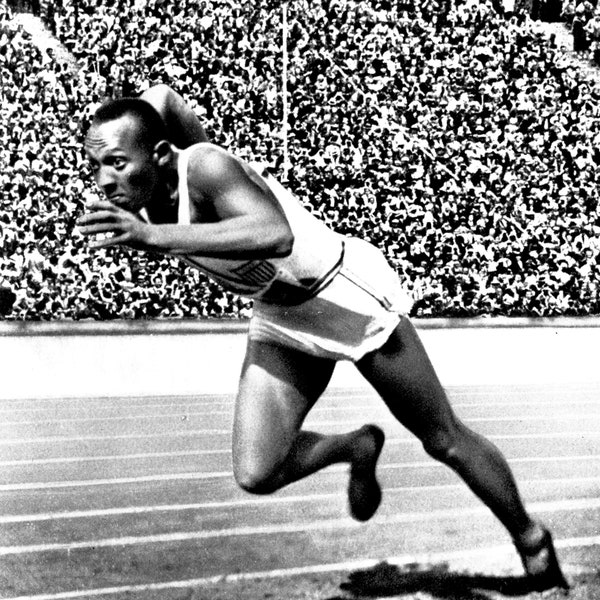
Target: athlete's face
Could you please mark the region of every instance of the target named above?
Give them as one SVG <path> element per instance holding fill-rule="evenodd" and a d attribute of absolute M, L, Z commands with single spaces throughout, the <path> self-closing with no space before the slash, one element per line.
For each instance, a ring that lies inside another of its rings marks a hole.
<path fill-rule="evenodd" d="M 162 188 L 159 170 L 153 155 L 153 149 L 140 144 L 139 126 L 133 115 L 126 115 L 105 123 L 95 124 L 91 127 L 85 141 L 85 150 L 97 185 L 110 201 L 121 208 L 135 213 L 156 200 Z"/>

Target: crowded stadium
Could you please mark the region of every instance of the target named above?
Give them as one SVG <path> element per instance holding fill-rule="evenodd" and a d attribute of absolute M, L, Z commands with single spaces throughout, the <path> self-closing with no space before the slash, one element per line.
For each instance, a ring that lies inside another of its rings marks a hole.
<path fill-rule="evenodd" d="M 4 319 L 28 321 L 199 318 L 247 318 L 252 302 L 227 292 L 175 258 L 120 248 L 92 252 L 74 226 L 87 200 L 98 196 L 81 144 L 91 116 L 105 98 L 136 95 L 156 84 L 168 84 L 185 98 L 204 125 L 211 140 L 245 158 L 262 161 L 309 209 L 340 233 L 362 237 L 382 249 L 415 299 L 413 317 L 513 316 L 543 317 L 598 314 L 600 265 L 598 206 L 600 157 L 599 88 L 595 68 L 579 70 L 523 7 L 507 14 L 490 1 L 399 3 L 382 0 L 295 2 L 245 2 L 186 0 L 181 2 L 69 0 L 40 3 L 40 18 L 69 53 L 66 58 L 40 46 L 18 22 L 5 0 L 0 0 L 0 63 L 2 83 L 0 235 L 4 254 L 0 269 L 0 312 Z M 585 18 L 590 37 L 585 49 L 593 57 L 594 6 Z M 575 6 L 565 27 L 584 17 Z"/>

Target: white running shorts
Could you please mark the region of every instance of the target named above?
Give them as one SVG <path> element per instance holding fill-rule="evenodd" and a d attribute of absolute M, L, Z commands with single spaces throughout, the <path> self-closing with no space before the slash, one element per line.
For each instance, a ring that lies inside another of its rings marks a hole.
<path fill-rule="evenodd" d="M 255 300 L 249 332 L 249 339 L 278 344 L 296 349 L 315 356 L 337 360 L 357 361 L 368 353 L 383 346 L 399 322 L 400 316 L 408 314 L 412 306 L 412 299 L 402 287 L 398 276 L 378 249 L 369 243 L 357 238 L 346 238 L 345 254 L 341 269 L 328 286 L 314 298 L 295 306 L 281 306 Z"/>

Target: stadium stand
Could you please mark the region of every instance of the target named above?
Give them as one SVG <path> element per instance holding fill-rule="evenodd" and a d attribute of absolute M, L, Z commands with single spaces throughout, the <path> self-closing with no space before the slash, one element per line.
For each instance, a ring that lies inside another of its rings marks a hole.
<path fill-rule="evenodd" d="M 90 253 L 73 228 L 85 198 L 96 194 L 81 149 L 82 134 L 94 109 L 106 96 L 136 94 L 156 83 L 168 83 L 189 101 L 214 140 L 246 157 L 267 162 L 308 207 L 341 232 L 367 238 L 382 248 L 416 297 L 414 315 L 421 317 L 493 315 L 520 316 L 582 315 L 599 313 L 599 241 L 600 90 L 595 79 L 578 72 L 547 37 L 537 33 L 526 13 L 503 15 L 488 1 L 401 3 L 373 0 L 363 2 L 294 0 L 287 5 L 288 47 L 289 171 L 283 163 L 282 14 L 278 2 L 248 3 L 211 0 L 124 2 L 85 0 L 41 3 L 41 13 L 49 28 L 76 59 L 76 66 L 40 49 L 14 19 L 4 0 L 0 0 L 0 69 L 2 77 L 0 203 L 0 312 L 4 318 L 26 320 L 247 317 L 252 304 L 228 294 L 175 259 L 120 249 Z"/>

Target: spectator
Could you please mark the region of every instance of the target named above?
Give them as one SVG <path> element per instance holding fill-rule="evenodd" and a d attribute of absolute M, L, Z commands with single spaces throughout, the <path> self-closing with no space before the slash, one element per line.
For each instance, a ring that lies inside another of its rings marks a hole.
<path fill-rule="evenodd" d="M 596 66 L 600 66 L 600 16 L 597 12 L 588 22 L 585 27 L 585 32 L 589 40 L 590 40 L 593 52 L 593 60 Z"/>

